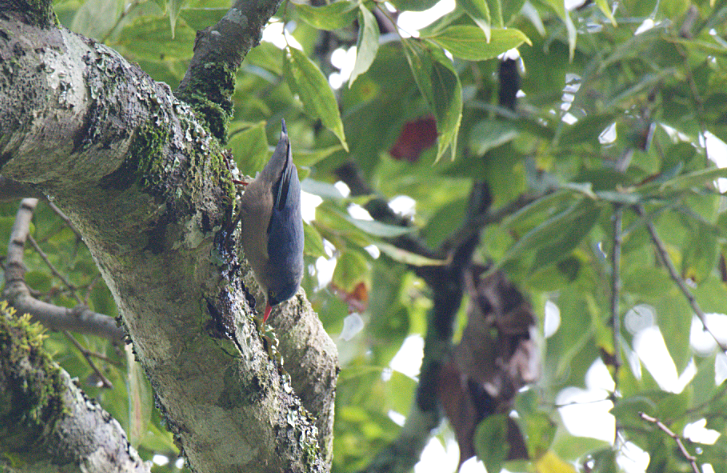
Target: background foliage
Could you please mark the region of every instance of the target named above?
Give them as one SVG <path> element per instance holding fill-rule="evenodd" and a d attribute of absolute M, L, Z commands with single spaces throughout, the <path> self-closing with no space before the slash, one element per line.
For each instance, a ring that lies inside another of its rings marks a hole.
<path fill-rule="evenodd" d="M 462 222 L 472 181 L 486 180 L 496 209 L 515 202 L 499 223 L 487 226 L 477 258 L 501 269 L 530 299 L 543 327 L 546 300 L 558 306 L 561 324 L 556 332 L 541 340 L 542 377 L 538 385 L 520 394 L 515 404 L 516 417 L 528 421 L 527 441 L 532 461 L 506 465 L 510 471 L 620 471 L 624 452 L 631 444 L 649 453 L 648 471 L 692 471 L 692 465 L 665 431 L 638 414 L 644 412 L 681 437 L 685 425 L 702 419 L 721 436 L 712 445 L 683 441 L 698 465 L 710 463 L 714 471 L 727 471 L 724 354 L 716 347 L 698 352 L 690 342 L 695 304 L 705 313 L 726 313 L 727 292 L 725 199 L 715 181 L 727 173 L 712 162 L 727 157 L 727 74 L 727 1 L 599 0 L 570 10 L 557 0 L 465 0 L 412 38 L 387 23 L 401 12 L 434 6 L 433 0 L 341 1 L 329 4 L 285 2 L 273 22 L 287 30 L 285 47 L 264 41 L 250 53 L 239 71 L 229 143 L 241 170 L 252 175 L 263 167 L 278 136 L 280 118 L 286 118 L 304 189 L 322 200 L 306 229 L 306 292 L 341 353 L 342 370 L 337 396 L 334 470 L 351 471 L 366 465 L 375 452 L 398 435 L 392 412 L 407 414 L 416 380 L 388 367 L 407 337 L 424 334 L 430 301 L 427 288 L 406 266 L 428 263 L 422 256 L 394 248 L 389 241 L 403 232 L 418 231 L 431 247 L 440 244 Z M 191 57 L 195 31 L 215 23 L 230 6 L 227 0 L 60 0 L 54 4 L 60 21 L 74 31 L 107 43 L 158 80 L 176 88 Z M 176 458 L 176 449 L 153 407 L 152 390 L 126 350 L 97 338 L 74 335 L 83 347 L 109 358 L 91 358 L 114 386 L 106 389 L 82 354 L 63 334 L 52 333 L 45 343 L 60 362 L 125 428 L 146 459 L 158 454 Z M 53 274 L 37 250 L 26 249 L 27 281 L 46 300 L 71 307 L 84 300 L 95 311 L 116 316 L 116 308 L 84 244 L 47 205 L 38 206 L 32 234 L 54 267 L 70 281 L 70 287 Z M 607 366 L 616 391 L 601 395 L 612 402 L 619 433 L 614 445 L 575 436 L 564 427 L 555 399 L 566 386 L 586 388 L 586 374 L 597 361 Z M 368 198 L 342 194 L 336 171 L 351 159 L 366 183 L 387 200 L 407 195 L 413 202 L 410 230 L 362 219 L 359 206 Z M 670 392 L 644 367 L 635 351 L 635 339 L 648 327 L 658 327 L 678 373 L 693 369 L 697 372 L 679 393 Z M 516 113 L 498 106 L 498 56 L 513 48 L 519 50 L 520 93 Z M 487 464 L 497 468 L 503 459 L 489 446 L 502 440 L 502 423 L 489 419 L 479 427 L 475 447 Z M 333 65 L 331 56 L 357 47 L 350 74 Z M 0 225 L 8 235 L 17 205 L 2 205 Z M 611 257 L 619 240 L 621 256 L 617 279 Z M 343 78 L 342 87 L 332 90 L 326 77 Z M 616 289 L 618 300 L 615 337 L 612 297 Z M 176 471 L 174 460 L 156 471 Z M 622 229 L 614 239 L 614 219 Z M 683 288 L 695 296 L 691 306 Z M 662 255 L 674 264 L 672 275 Z M 439 437 L 453 437 L 446 428 Z"/>

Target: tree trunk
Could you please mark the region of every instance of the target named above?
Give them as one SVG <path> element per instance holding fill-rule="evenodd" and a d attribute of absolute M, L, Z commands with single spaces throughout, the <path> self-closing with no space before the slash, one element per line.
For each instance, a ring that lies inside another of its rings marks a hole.
<path fill-rule="evenodd" d="M 0 0 L 0 164 L 3 177 L 37 188 L 66 213 L 81 232 L 119 308 L 122 323 L 153 386 L 162 414 L 194 471 L 326 471 L 330 468 L 334 391 L 337 372 L 337 352 L 301 292 L 272 319 L 283 335 L 277 348 L 284 358 L 269 356 L 276 348 L 266 348 L 252 317 L 254 313 L 248 302 L 258 291 L 245 261 L 238 254 L 236 229 L 228 229 L 236 198 L 225 152 L 188 104 L 178 100 L 166 84 L 157 83 L 111 49 L 56 26 L 29 21 L 28 6 Z M 252 5 L 272 13 L 277 3 L 260 1 Z M 258 34 L 263 24 L 247 25 L 247 34 Z"/>

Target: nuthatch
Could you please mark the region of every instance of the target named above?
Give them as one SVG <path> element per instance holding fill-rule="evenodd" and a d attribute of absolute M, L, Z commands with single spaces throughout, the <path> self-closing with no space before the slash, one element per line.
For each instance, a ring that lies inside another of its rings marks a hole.
<path fill-rule="evenodd" d="M 292 159 L 292 153 L 285 123 L 283 119 L 281 136 L 272 157 L 263 170 L 247 187 L 241 198 L 242 244 L 246 256 L 254 272 L 255 278 L 265 293 L 267 301 L 263 321 L 267 320 L 273 306 L 291 298 L 299 288 L 303 272 L 303 251 L 304 239 L 300 200 L 301 190 L 297 171 Z"/>

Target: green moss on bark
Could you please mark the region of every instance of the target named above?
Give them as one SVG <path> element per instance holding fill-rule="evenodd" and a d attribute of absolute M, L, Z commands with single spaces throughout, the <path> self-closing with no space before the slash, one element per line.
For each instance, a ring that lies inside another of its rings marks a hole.
<path fill-rule="evenodd" d="M 60 24 L 54 11 L 52 1 L 48 0 L 25 0 L 17 5 L 18 11 L 23 14 L 27 23 L 39 27 L 46 28 Z"/>
<path fill-rule="evenodd" d="M 193 74 L 192 77 L 202 77 L 204 80 L 197 80 L 191 83 L 186 87 L 184 92 L 178 92 L 177 97 L 188 103 L 197 114 L 197 118 L 205 122 L 210 132 L 223 144 L 227 142 L 228 125 L 233 113 L 233 104 L 231 98 L 234 92 L 235 82 L 235 70 L 225 63 L 210 63 L 204 65 L 204 74 Z"/>
<path fill-rule="evenodd" d="M 44 330 L 39 324 L 32 323 L 28 314 L 18 317 L 13 308 L 8 307 L 7 302 L 3 300 L 0 304 L 0 374 L 7 389 L 2 394 L 0 413 L 0 438 L 2 442 L 0 450 L 7 452 L 14 452 L 16 446 L 23 450 L 17 453 L 32 454 L 26 446 L 35 444 L 40 440 L 47 438 L 47 434 L 52 431 L 65 412 L 63 398 L 66 389 L 62 379 L 60 369 L 43 348 Z M 36 444 L 37 449 L 44 448 L 42 444 Z"/>
<path fill-rule="evenodd" d="M 132 140 L 127 157 L 118 169 L 101 179 L 101 188 L 109 189 L 125 190 L 138 183 L 142 188 L 146 188 L 157 185 L 161 182 L 165 158 L 163 151 L 169 135 L 164 127 L 155 127 L 150 123 L 146 123 L 139 128 Z"/>

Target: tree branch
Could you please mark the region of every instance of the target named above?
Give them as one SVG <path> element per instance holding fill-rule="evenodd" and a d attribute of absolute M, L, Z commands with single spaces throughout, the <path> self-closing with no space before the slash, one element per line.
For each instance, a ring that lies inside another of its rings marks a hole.
<path fill-rule="evenodd" d="M 451 254 L 449 265 L 439 266 L 411 267 L 415 272 L 426 281 L 432 291 L 434 304 L 428 318 L 423 361 L 415 400 L 398 438 L 382 450 L 363 471 L 368 473 L 387 472 L 406 472 L 415 465 L 431 435 L 431 431 L 440 424 L 442 415 L 437 394 L 440 370 L 451 350 L 454 319 L 460 306 L 464 291 L 464 272 L 469 266 L 473 253 L 479 242 L 479 230 L 475 230 L 455 247 L 443 246 L 434 252 L 414 233 L 391 239 L 394 245 L 412 252 L 429 257 L 443 259 L 446 254 Z M 383 198 L 377 197 L 368 201 L 364 206 L 375 220 L 395 225 L 408 226 L 409 222 L 394 213 Z M 348 162 L 336 170 L 336 174 L 348 185 L 353 195 L 364 195 L 372 193 L 353 162 Z M 490 207 L 490 198 L 486 183 L 474 183 L 470 196 L 467 219 L 477 218 Z"/>
<path fill-rule="evenodd" d="M 24 245 L 29 236 L 30 221 L 39 199 L 29 198 L 22 200 L 12 228 L 8 245 L 8 251 L 5 267 L 5 287 L 3 291 L 3 297 L 21 314 L 27 313 L 49 329 L 58 331 L 69 330 L 75 332 L 99 336 L 118 342 L 123 341 L 125 334 L 112 317 L 90 311 L 87 306 L 80 304 L 72 309 L 61 307 L 38 300 L 32 296 L 24 278 L 25 268 L 23 261 Z"/>
<path fill-rule="evenodd" d="M 87 398 L 64 370 L 54 363 L 43 348 L 41 331 L 24 317 L 18 317 L 3 304 L 0 308 L 0 389 L 3 401 L 0 406 L 0 470 L 7 466 L 12 472 L 61 471 L 86 471 L 90 473 L 128 472 L 149 473 L 151 465 L 143 461 L 129 443 L 120 424 L 92 400 Z"/>
<path fill-rule="evenodd" d="M 206 121 L 213 135 L 224 143 L 227 138 L 227 123 L 232 115 L 233 109 L 232 96 L 234 92 L 236 71 L 249 51 L 259 43 L 264 26 L 280 5 L 281 0 L 237 0 L 224 17 L 215 25 L 197 33 L 194 50 L 194 54 L 186 73 L 176 92 L 177 97 L 185 101 L 193 107 L 200 117 Z"/>

